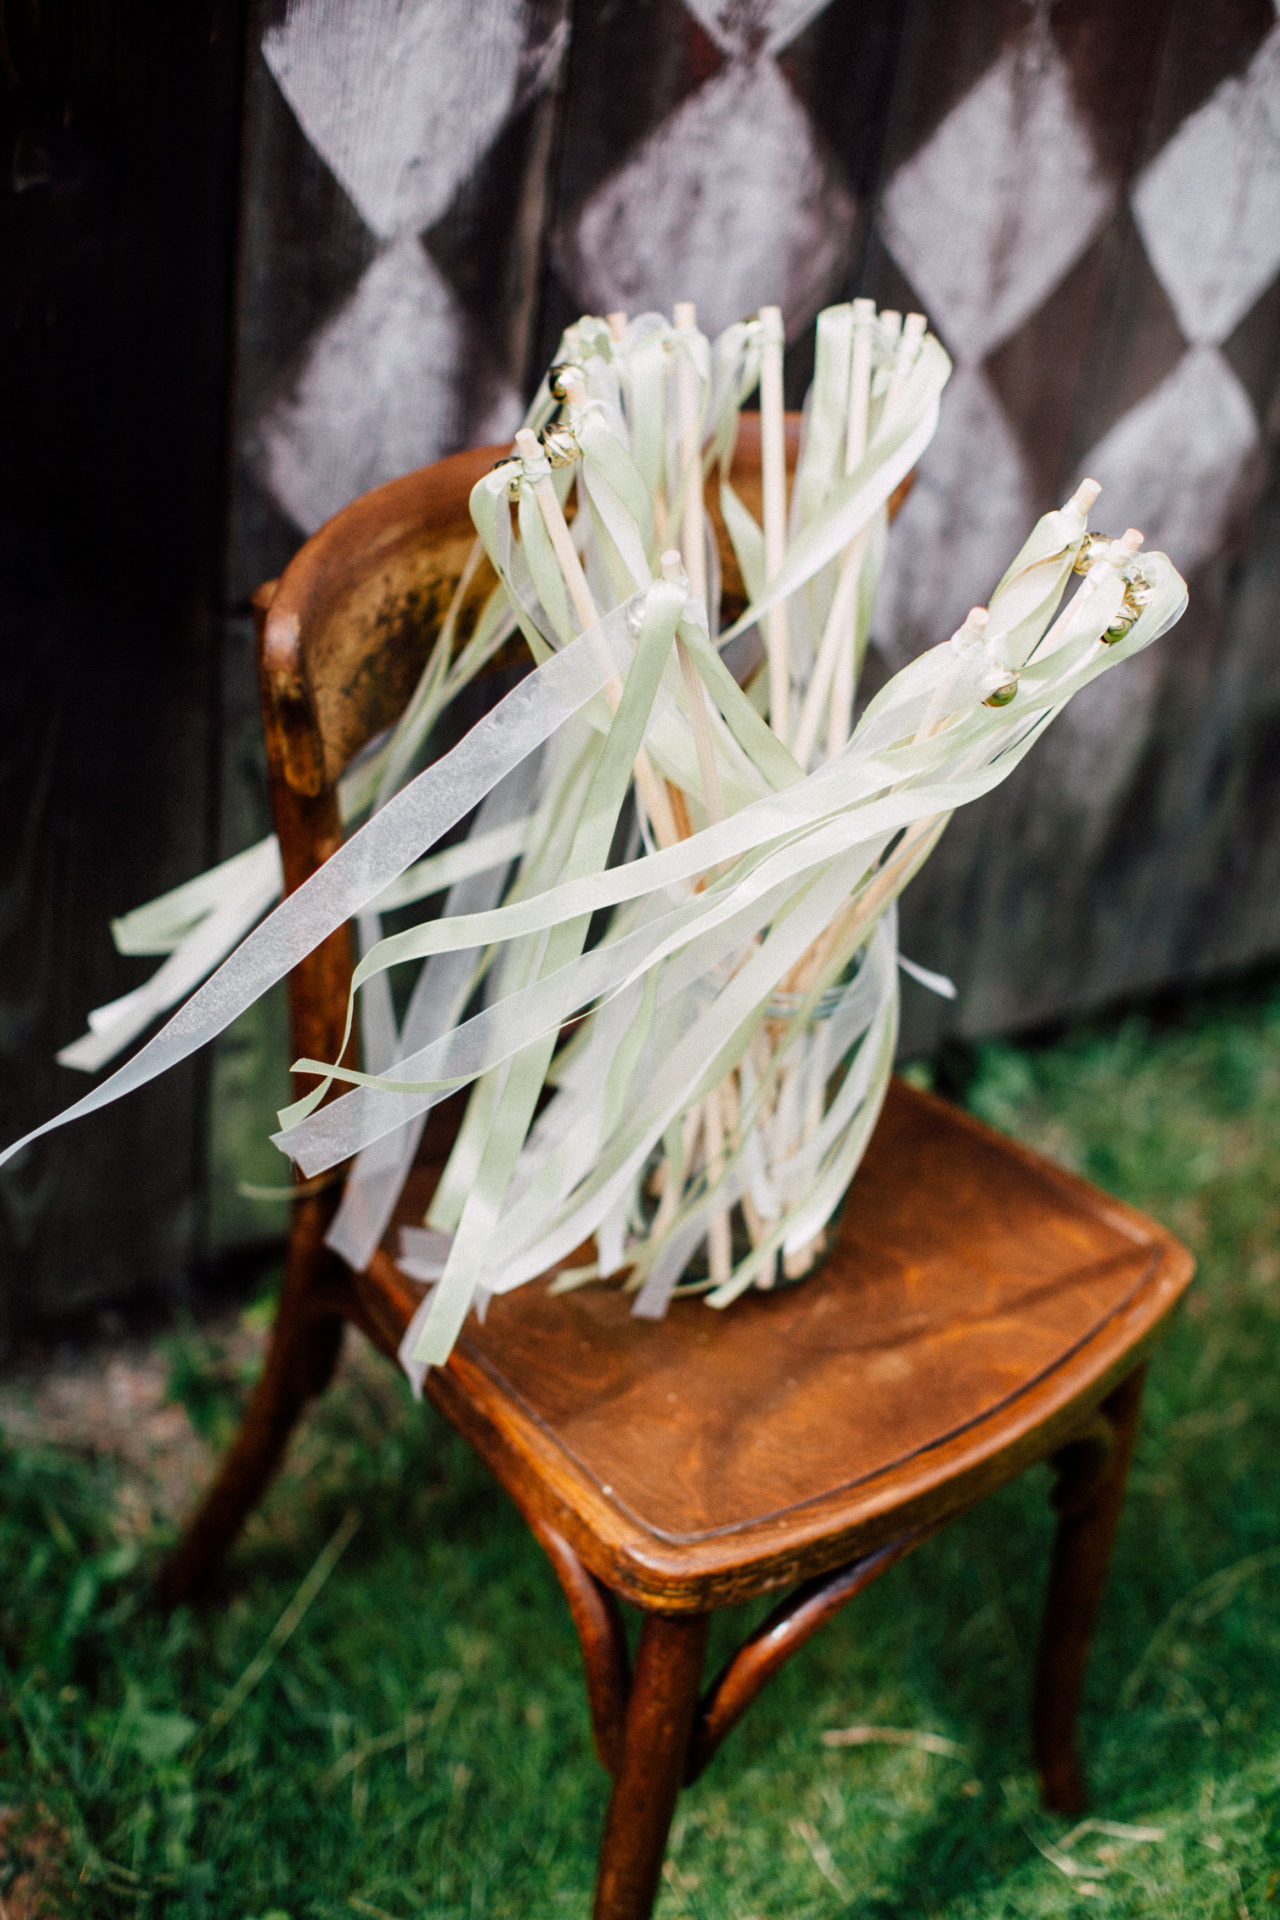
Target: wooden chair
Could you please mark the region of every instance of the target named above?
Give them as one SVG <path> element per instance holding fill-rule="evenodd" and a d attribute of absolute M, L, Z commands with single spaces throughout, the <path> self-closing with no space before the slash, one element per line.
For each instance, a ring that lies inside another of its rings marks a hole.
<path fill-rule="evenodd" d="M 1053 1461 L 1059 1517 L 1034 1691 L 1033 1744 L 1048 1805 L 1075 1812 L 1085 1796 L 1075 1732 L 1088 1640 L 1100 1600 L 1137 1426 L 1144 1354 L 1191 1277 L 1191 1257 L 1163 1229 L 931 1097 L 895 1082 L 824 1267 L 797 1288 L 747 1297 L 723 1315 L 683 1299 L 657 1324 L 631 1318 L 628 1298 L 605 1286 L 554 1296 L 539 1282 L 493 1300 L 484 1325 L 470 1320 L 448 1365 L 429 1373 L 425 1389 L 509 1491 L 554 1565 L 580 1636 L 595 1748 L 614 1780 L 593 1908 L 598 1920 L 642 1920 L 651 1912 L 677 1791 L 700 1772 L 765 1681 L 827 1618 L 944 1523 L 1035 1462 Z M 457 456 L 362 497 L 307 542 L 278 584 L 259 595 L 262 696 L 273 804 L 287 890 L 295 889 L 340 841 L 334 782 L 353 754 L 403 707 L 471 543 L 467 493 L 499 449 Z M 167 1602 L 195 1593 L 265 1488 L 304 1404 L 328 1382 L 348 1320 L 393 1357 L 421 1291 L 396 1269 L 393 1234 L 363 1275 L 353 1275 L 322 1246 L 336 1198 L 332 1189 L 295 1200 L 281 1300 L 263 1372 L 219 1475 L 161 1578 Z M 332 1059 L 340 1042 L 353 950 L 344 929 L 297 967 L 289 986 L 294 1052 Z M 787 1595 L 705 1690 L 701 1673 L 712 1611 L 773 1591 Z M 431 1127 L 400 1217 L 416 1218 L 448 1143 Z M 758 432 L 743 422 L 742 485 L 758 482 Z M 632 1673 L 619 1600 L 644 1614 Z M 726 553 L 726 593 L 741 591 Z"/>

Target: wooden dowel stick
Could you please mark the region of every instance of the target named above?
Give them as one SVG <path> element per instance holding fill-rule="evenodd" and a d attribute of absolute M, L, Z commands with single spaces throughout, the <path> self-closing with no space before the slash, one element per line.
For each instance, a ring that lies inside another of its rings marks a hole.
<path fill-rule="evenodd" d="M 600 620 L 588 582 L 548 472 L 534 484 L 535 497 L 565 583 L 584 631 L 591 631 Z M 635 760 L 636 781 L 660 845 L 674 845 L 679 838 L 666 789 L 643 747 Z M 524 427 L 516 434 L 516 450 L 526 462 L 545 460 L 535 434 Z M 616 712 L 621 699 L 621 682 L 615 670 L 603 688 L 612 710 Z"/>
<path fill-rule="evenodd" d="M 866 543 L 866 530 L 858 534 L 845 551 L 831 604 L 792 750 L 798 764 L 805 770 L 816 740 L 824 705 L 834 686 L 841 657 L 847 653 L 852 670 L 853 642 L 861 559 Z M 828 727 L 828 752 L 832 729 Z"/>
<path fill-rule="evenodd" d="M 865 532 L 848 548 L 844 563 L 853 575 L 847 626 L 833 672 L 827 734 L 827 758 L 833 758 L 848 741 L 851 728 L 854 691 L 857 671 L 856 640 L 857 586 L 869 532 Z M 907 378 L 917 358 L 927 325 L 924 315 L 915 313 L 907 315 L 899 341 L 892 380 L 882 411 L 881 425 L 891 424 L 898 410 Z M 846 441 L 846 474 L 854 470 L 866 451 L 870 388 L 870 328 L 855 338 L 855 352 L 863 345 L 867 366 L 865 390 L 858 382 L 859 394 L 866 393 L 857 422 L 854 418 L 852 382 L 849 432 Z"/>
<path fill-rule="evenodd" d="M 732 1272 L 732 1238 L 729 1211 L 721 1203 L 711 1214 L 708 1225 L 708 1256 L 710 1277 L 716 1286 L 726 1284 Z M 718 1088 L 703 1101 L 704 1116 L 703 1123 L 706 1146 L 706 1166 L 708 1186 L 713 1187 L 723 1177 L 725 1162 L 723 1118 Z"/>
<path fill-rule="evenodd" d="M 781 310 L 774 305 L 759 309 L 763 332 L 760 385 L 764 541 L 766 576 L 772 581 L 785 560 L 787 515 L 783 367 L 784 334 Z M 765 619 L 771 727 L 784 743 L 790 736 L 790 670 L 787 608 L 784 600 L 773 607 Z"/>
<path fill-rule="evenodd" d="M 703 480 L 697 371 L 687 353 L 680 353 L 676 363 L 676 401 L 682 497 L 681 531 L 684 565 L 692 593 L 705 601 L 707 590 Z M 709 713 L 707 692 L 684 642 L 677 635 L 676 650 L 699 768 L 705 810 L 710 824 L 718 824 L 726 814 Z M 732 1235 L 728 1210 L 718 1206 L 712 1213 L 708 1230 L 709 1274 L 716 1285 L 724 1284 L 732 1270 Z M 724 1164 L 724 1127 L 718 1090 L 705 1099 L 703 1125 L 707 1146 L 708 1179 L 712 1184 L 722 1176 Z M 676 329 L 694 329 L 697 325 L 696 304 L 679 301 L 672 310 Z M 680 555 L 668 552 L 661 561 L 665 577 L 672 577 L 671 562 L 679 563 Z"/>
<path fill-rule="evenodd" d="M 703 484 L 697 372 L 686 353 L 677 360 L 677 408 L 683 493 L 682 538 L 684 564 L 692 593 L 706 602 L 707 583 Z M 725 818 L 724 800 L 707 703 L 708 695 L 686 646 L 677 638 L 677 653 L 701 777 L 704 803 L 709 821 L 716 825 Z M 673 317 L 677 328 L 696 328 L 696 305 L 684 301 L 675 305 Z M 662 556 L 664 574 L 672 554 Z"/>
<path fill-rule="evenodd" d="M 744 1185 L 740 1200 L 742 1213 L 752 1247 L 757 1249 L 769 1235 L 770 1226 L 759 1213 L 748 1187 Z M 741 1126 L 741 1106 L 736 1076 L 732 1072 L 721 1085 L 720 1092 L 728 1128 L 736 1134 Z M 756 1277 L 755 1286 L 763 1291 L 773 1287 L 776 1268 L 776 1254 L 770 1256 Z"/>
<path fill-rule="evenodd" d="M 865 453 L 868 439 L 872 366 L 872 329 L 875 319 L 875 303 L 869 299 L 857 299 L 852 304 L 854 331 L 852 345 L 850 381 L 846 430 L 844 469 L 846 476 L 854 471 Z"/>
<path fill-rule="evenodd" d="M 598 624 L 599 616 L 586 576 L 548 471 L 534 482 L 534 493 L 541 515 L 582 629 L 585 633 Z M 545 463 L 545 456 L 536 436 L 530 428 L 520 428 L 515 437 L 515 446 L 522 459 L 529 464 Z M 615 708 L 621 692 L 621 685 L 615 670 L 611 683 Z"/>
<path fill-rule="evenodd" d="M 905 317 L 896 350 L 893 370 L 882 413 L 882 424 L 890 424 L 897 411 L 907 379 L 918 355 L 927 325 L 924 315 L 911 312 Z"/>
<path fill-rule="evenodd" d="M 685 1185 L 688 1181 L 704 1118 L 703 1103 L 686 1111 L 683 1117 L 681 1141 L 682 1177 L 678 1184 L 672 1177 L 671 1162 L 664 1162 L 666 1175 L 650 1234 L 654 1238 L 665 1229 L 675 1214 Z"/>
<path fill-rule="evenodd" d="M 706 574 L 703 489 L 701 483 L 701 452 L 698 413 L 697 373 L 688 355 L 681 352 L 676 361 L 676 395 L 683 497 L 682 512 L 682 543 L 684 562 L 692 592 L 705 597 L 707 584 Z M 693 302 L 679 302 L 674 306 L 673 317 L 676 329 L 695 329 L 697 324 L 697 309 Z"/>
<path fill-rule="evenodd" d="M 830 694 L 826 750 L 830 759 L 846 742 L 849 729 L 848 709 L 852 707 L 857 594 L 866 531 L 857 535 L 845 550 L 792 750 L 800 766 L 805 769 L 818 734 L 822 713 Z M 854 472 L 866 452 L 872 366 L 871 328 L 875 317 L 874 302 L 859 299 L 853 303 L 854 322 L 844 460 L 845 476 Z"/>
<path fill-rule="evenodd" d="M 606 317 L 611 337 L 616 342 L 620 342 L 625 336 L 628 324 L 628 314 L 622 310 L 613 310 Z"/>
<path fill-rule="evenodd" d="M 865 533 L 852 544 L 846 559 L 852 577 L 851 625 L 837 655 L 828 714 L 827 757 L 832 759 L 847 744 L 852 724 L 852 712 L 858 665 L 856 654 L 857 587 L 868 537 Z M 854 302 L 855 330 L 845 453 L 845 476 L 855 471 L 865 454 L 869 428 L 872 364 L 872 328 L 875 318 L 874 302 L 867 300 Z"/>

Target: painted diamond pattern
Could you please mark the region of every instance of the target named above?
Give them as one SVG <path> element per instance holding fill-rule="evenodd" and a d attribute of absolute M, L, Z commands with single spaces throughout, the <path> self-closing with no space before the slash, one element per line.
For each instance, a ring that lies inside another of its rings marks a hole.
<path fill-rule="evenodd" d="M 503 437 L 517 426 L 522 406 L 514 389 L 485 366 L 486 354 L 446 280 L 424 252 L 419 236 L 439 221 L 522 97 L 553 81 L 564 46 L 563 33 L 526 46 L 531 12 L 518 0 L 489 0 L 475 7 L 442 6 L 438 0 L 363 0 L 357 31 L 343 0 L 293 0 L 284 21 L 263 35 L 263 57 L 308 139 L 383 246 L 340 311 L 319 326 L 293 390 L 276 401 L 258 427 L 260 474 L 276 502 L 308 534 L 355 494 L 441 455 L 464 437 Z M 478 380 L 492 389 L 481 415 L 461 398 L 464 384 Z"/>
<path fill-rule="evenodd" d="M 1168 295 L 1190 349 L 1154 391 L 1114 423 L 1085 459 L 1086 468 L 1123 497 L 1152 544 L 1163 547 L 1185 572 L 1215 554 L 1234 514 L 1245 504 L 1261 480 L 1260 431 L 1249 397 L 1218 349 L 1280 272 L 1280 25 L 1263 40 L 1243 76 L 1224 80 L 1200 108 L 1190 114 L 1138 179 L 1130 200 L 1147 255 Z"/>
<path fill-rule="evenodd" d="M 467 347 L 465 324 L 454 297 L 414 234 L 408 234 L 388 247 L 369 267 L 347 305 L 318 333 L 298 388 L 273 412 L 265 432 L 265 476 L 274 496 L 303 531 L 313 531 L 356 495 L 431 458 L 422 451 L 453 444 L 462 426 L 460 388 Z M 489 420 L 476 429 L 477 440 L 506 437 L 519 423 L 521 402 L 512 388 L 496 390 Z"/>
<path fill-rule="evenodd" d="M 1115 191 L 1098 164 L 1089 133 L 1072 98 L 1064 63 L 1048 33 L 1035 24 L 1015 39 L 889 182 L 882 207 L 881 235 L 957 360 L 938 431 L 896 530 L 877 625 L 878 642 L 896 665 L 957 626 L 969 606 L 985 600 L 1038 506 L 1025 456 L 980 363 L 1038 310 L 1089 246 L 1115 204 Z"/>
<path fill-rule="evenodd" d="M 826 8 L 831 0 L 683 0 L 686 6 L 721 50 L 731 56 L 747 56 L 760 52 L 775 54 L 783 50 Z"/>
<path fill-rule="evenodd" d="M 1140 177 L 1131 199 L 1147 253 L 1167 290 L 1185 337 L 1194 344 L 1223 342 L 1280 270 L 1280 29 L 1278 25 L 1263 43 L 1243 78 L 1225 81 L 1207 102 L 1186 120 Z"/>
<path fill-rule="evenodd" d="M 309 139 L 349 195 L 371 231 L 383 238 L 428 229 L 444 212 L 457 189 L 498 131 L 514 98 L 524 33 L 519 0 L 491 0 L 466 8 L 445 7 L 420 0 L 363 0 L 357 32 L 352 31 L 351 8 L 342 0 L 295 0 L 284 23 L 265 34 L 262 54 Z"/>
<path fill-rule="evenodd" d="M 573 288 L 587 308 L 669 309 L 676 299 L 694 299 L 704 328 L 713 332 L 768 302 L 780 304 L 792 327 L 810 319 L 840 280 L 853 224 L 853 198 L 818 153 L 807 116 L 771 59 L 731 62 L 687 99 L 586 203 L 561 245 L 561 258 Z"/>
<path fill-rule="evenodd" d="M 294 521 L 308 531 L 358 491 L 469 438 L 509 431 L 520 400 L 497 376 L 458 293 L 420 238 L 455 202 L 531 90 L 551 83 L 562 61 L 564 24 L 549 34 L 547 0 L 360 0 L 291 0 L 285 20 L 264 35 L 263 56 L 298 123 L 381 246 L 338 312 L 319 315 L 296 384 L 257 424 L 263 480 Z M 895 663 L 943 634 L 989 589 L 1041 499 L 1018 436 L 1034 429 L 1023 409 L 1010 419 L 983 363 L 1045 309 L 1114 213 L 1118 198 L 1050 24 L 1034 16 L 884 185 L 879 234 L 958 362 L 938 435 L 899 523 L 881 615 L 882 646 Z M 557 216 L 549 247 L 574 301 L 596 308 L 662 306 L 691 296 L 711 330 L 768 300 L 780 301 L 794 333 L 825 299 L 844 294 L 857 208 L 851 184 L 777 60 L 831 0 L 661 0 L 675 23 L 680 5 L 724 58 Z M 1082 464 L 1185 569 L 1216 554 L 1260 467 L 1260 431 L 1248 397 L 1219 349 L 1280 274 L 1280 24 L 1257 45 L 1246 69 L 1221 82 L 1144 167 L 1130 194 L 1139 237 L 1187 342 L 1186 355 L 1100 437 Z M 1062 734 L 1074 781 L 1102 724 L 1083 705 Z"/>
<path fill-rule="evenodd" d="M 812 122 L 773 60 L 831 0 L 684 0 L 687 9 L 728 57 L 727 64 L 686 98 L 588 198 L 556 235 L 556 254 L 575 296 L 587 306 L 668 309 L 678 298 L 696 301 L 702 326 L 712 332 L 765 303 L 781 305 L 789 331 L 800 329 L 838 288 L 847 265 L 856 211 L 852 194 L 832 159 L 822 151 Z"/>
<path fill-rule="evenodd" d="M 1032 29 L 1011 45 L 895 175 L 884 197 L 882 237 L 916 289 L 951 351 L 960 362 L 976 364 L 1028 319 L 1088 246 L 1114 205 L 1115 192 L 1099 168 L 1086 127 L 1073 104 L 1062 59 L 1046 36 Z"/>

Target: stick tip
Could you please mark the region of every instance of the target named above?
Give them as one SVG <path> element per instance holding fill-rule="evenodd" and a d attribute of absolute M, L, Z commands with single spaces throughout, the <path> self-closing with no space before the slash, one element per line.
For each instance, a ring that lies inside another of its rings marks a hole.
<path fill-rule="evenodd" d="M 1106 557 L 1113 566 L 1121 567 L 1132 558 L 1142 546 L 1143 534 L 1137 529 L 1131 527 L 1120 537 L 1112 541 L 1106 550 Z"/>
<path fill-rule="evenodd" d="M 855 324 L 864 323 L 874 320 L 876 313 L 875 301 L 866 297 L 854 298 L 852 305 L 852 313 Z"/>
<path fill-rule="evenodd" d="M 619 342 L 624 338 L 628 324 L 628 314 L 622 310 L 614 310 L 607 314 L 606 321 L 611 337 L 615 342 Z"/>
<path fill-rule="evenodd" d="M 529 427 L 522 427 L 516 433 L 514 443 L 517 451 L 524 460 L 541 458 L 541 449 L 536 435 Z"/>
<path fill-rule="evenodd" d="M 990 617 L 989 610 L 984 606 L 979 605 L 970 609 L 965 618 L 964 627 L 972 632 L 982 633 L 989 623 Z"/>
<path fill-rule="evenodd" d="M 673 304 L 673 317 L 674 325 L 678 328 L 692 328 L 697 326 L 697 310 L 696 303 L 689 301 L 680 301 Z"/>
<path fill-rule="evenodd" d="M 781 348 L 785 340 L 785 333 L 782 312 L 777 305 L 760 306 L 758 315 L 764 334 L 764 343 L 767 348 Z"/>
<path fill-rule="evenodd" d="M 686 575 L 682 555 L 678 549 L 670 548 L 660 556 L 660 567 L 663 579 L 670 584 L 679 584 Z"/>
<path fill-rule="evenodd" d="M 1082 513 L 1087 514 L 1101 494 L 1101 485 L 1093 478 L 1084 478 L 1078 486 L 1069 503 Z"/>

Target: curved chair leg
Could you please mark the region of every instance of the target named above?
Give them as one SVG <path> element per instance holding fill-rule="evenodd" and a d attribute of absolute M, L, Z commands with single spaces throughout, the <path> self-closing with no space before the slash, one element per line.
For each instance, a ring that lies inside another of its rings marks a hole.
<path fill-rule="evenodd" d="M 670 1824 L 685 1771 L 699 1695 L 710 1615 L 645 1615 L 628 1706 L 623 1749 L 607 1815 L 596 1884 L 593 1920 L 649 1920 L 658 1887 Z"/>
<path fill-rule="evenodd" d="M 1089 1645 L 1104 1589 L 1137 1431 L 1145 1369 L 1139 1366 L 1104 1401 L 1098 1420 L 1080 1439 L 1066 1446 L 1054 1461 L 1058 1476 L 1054 1499 L 1059 1511 L 1036 1673 L 1033 1714 L 1035 1756 L 1046 1806 L 1064 1813 L 1080 1813 L 1086 1802 L 1086 1783 L 1077 1745 L 1077 1722 Z"/>
<path fill-rule="evenodd" d="M 262 1372 L 251 1394 L 239 1428 L 206 1495 L 158 1577 L 157 1593 L 161 1606 L 172 1607 L 199 1591 L 236 1537 L 279 1466 L 293 1428 L 306 1403 L 329 1384 L 341 1347 L 345 1322 L 335 1314 L 317 1314 L 312 1303 L 317 1280 L 329 1256 L 322 1242 L 333 1208 L 328 1195 L 295 1203 L 284 1281 Z"/>

